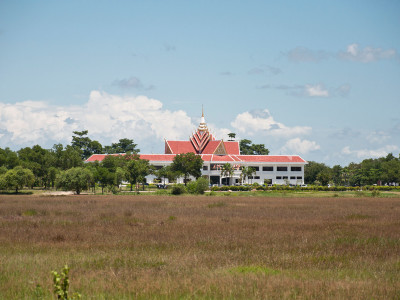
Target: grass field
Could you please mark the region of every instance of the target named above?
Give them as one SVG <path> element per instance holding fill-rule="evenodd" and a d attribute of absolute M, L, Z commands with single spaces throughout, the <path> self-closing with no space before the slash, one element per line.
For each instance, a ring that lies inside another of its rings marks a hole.
<path fill-rule="evenodd" d="M 295 299 L 347 298 L 358 299 L 400 299 L 400 197 L 296 197 L 177 196 L 95 196 L 91 195 L 69 196 L 43 196 L 31 195 L 0 195 L 0 299 L 33 299 L 37 296 L 52 300 L 52 270 L 60 271 L 66 263 L 70 268 L 71 291 L 81 292 L 83 299 Z M 34 289 L 38 283 L 42 290 Z"/>

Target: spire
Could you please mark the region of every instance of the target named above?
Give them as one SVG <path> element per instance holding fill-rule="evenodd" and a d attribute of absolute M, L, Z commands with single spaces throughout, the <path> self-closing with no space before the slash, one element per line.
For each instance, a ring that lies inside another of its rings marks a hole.
<path fill-rule="evenodd" d="M 203 104 L 202 106 L 202 114 L 199 127 L 198 128 L 199 131 L 208 131 L 208 130 L 205 120 L 204 113 Z"/>

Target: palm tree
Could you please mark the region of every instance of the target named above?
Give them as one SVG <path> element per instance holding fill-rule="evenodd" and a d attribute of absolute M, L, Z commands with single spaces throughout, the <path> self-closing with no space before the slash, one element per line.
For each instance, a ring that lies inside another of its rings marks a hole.
<path fill-rule="evenodd" d="M 241 174 L 240 175 L 241 181 L 245 181 L 248 176 L 248 167 L 244 166 L 243 166 L 241 170 Z"/>
<path fill-rule="evenodd" d="M 233 166 L 229 163 L 225 163 L 222 167 L 221 171 L 221 175 L 222 177 L 226 177 L 231 178 L 234 172 L 234 170 Z"/>
<path fill-rule="evenodd" d="M 236 135 L 235 133 L 229 133 L 228 136 L 230 138 L 229 141 L 233 141 L 235 139 Z"/>
<path fill-rule="evenodd" d="M 256 173 L 256 169 L 252 167 L 248 167 L 247 170 L 247 176 L 250 177 L 251 175 L 251 185 L 253 180 L 253 175 L 257 174 Z"/>

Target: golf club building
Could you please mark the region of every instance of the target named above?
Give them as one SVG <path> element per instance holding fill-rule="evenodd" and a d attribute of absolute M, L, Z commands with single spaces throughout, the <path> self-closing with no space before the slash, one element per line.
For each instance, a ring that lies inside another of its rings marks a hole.
<path fill-rule="evenodd" d="M 231 185 L 240 184 L 241 171 L 243 167 L 252 167 L 254 172 L 244 183 L 275 184 L 288 184 L 299 185 L 304 184 L 304 167 L 307 162 L 298 155 L 240 155 L 239 141 L 231 141 L 217 140 L 209 130 L 205 121 L 204 114 L 202 114 L 200 124 L 198 128 L 187 141 L 173 141 L 165 140 L 165 149 L 164 154 L 140 154 L 140 158 L 147 160 L 158 169 L 171 164 L 174 158 L 178 154 L 187 153 L 191 152 L 201 156 L 204 162 L 203 164 L 202 175 L 209 179 L 210 184 L 215 185 Z M 227 163 L 231 164 L 234 170 L 233 175 L 229 177 L 222 175 L 222 166 Z M 85 161 L 87 162 L 102 161 L 108 154 L 94 154 Z M 155 175 L 150 175 L 146 178 L 148 183 L 152 183 L 155 178 Z M 183 182 L 183 178 L 179 178 L 177 182 Z"/>

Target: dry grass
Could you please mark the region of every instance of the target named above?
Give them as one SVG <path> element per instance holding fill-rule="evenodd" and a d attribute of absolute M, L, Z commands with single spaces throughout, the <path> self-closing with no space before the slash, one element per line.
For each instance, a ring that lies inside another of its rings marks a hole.
<path fill-rule="evenodd" d="M 342 298 L 363 299 L 367 298 L 400 299 L 400 198 L 290 198 L 179 196 L 59 196 L 51 197 L 2 195 L 0 199 L 0 299 L 33 299 L 36 284 L 43 286 L 44 298 L 51 299 L 51 270 L 60 270 L 66 262 L 70 267 L 71 290 L 80 292 L 84 299 L 193 299 L 219 299 Z"/>

